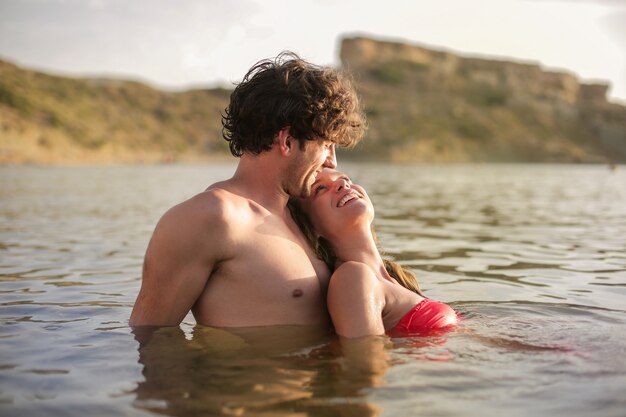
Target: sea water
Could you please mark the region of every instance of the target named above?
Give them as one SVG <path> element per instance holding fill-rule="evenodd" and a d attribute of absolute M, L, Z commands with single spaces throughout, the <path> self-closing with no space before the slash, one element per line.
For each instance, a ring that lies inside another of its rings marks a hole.
<path fill-rule="evenodd" d="M 132 331 L 127 321 L 140 284 L 143 255 L 156 221 L 168 208 L 234 173 L 235 164 L 48 168 L 44 167 L 0 167 L 0 415 L 15 416 L 221 416 L 536 416 L 626 416 L 626 168 L 591 165 L 425 165 L 339 164 L 355 181 L 365 186 L 376 206 L 376 227 L 385 255 L 415 271 L 428 297 L 448 303 L 464 316 L 461 327 L 445 336 L 390 339 L 385 336 L 354 341 L 342 340 L 312 328 L 286 326 L 228 331 L 196 325 L 190 314 L 179 327 L 156 329 L 148 334 Z"/>

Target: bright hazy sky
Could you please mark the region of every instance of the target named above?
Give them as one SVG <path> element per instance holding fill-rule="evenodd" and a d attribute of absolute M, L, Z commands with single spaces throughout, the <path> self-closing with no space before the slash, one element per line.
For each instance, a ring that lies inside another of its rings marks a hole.
<path fill-rule="evenodd" d="M 585 81 L 602 80 L 612 83 L 609 96 L 626 104 L 626 0 L 371 0 L 300 0 L 288 1 L 266 0 L 0 0 L 0 57 L 21 65 L 62 74 L 86 76 L 110 76 L 141 80 L 157 87 L 180 89 L 191 86 L 226 85 L 240 80 L 249 67 L 258 60 L 274 56 L 283 50 L 292 50 L 313 63 L 339 66 L 339 39 L 343 36 L 363 35 L 383 40 L 395 40 L 463 54 L 538 62 L 548 69 L 565 69 L 575 73 Z"/>

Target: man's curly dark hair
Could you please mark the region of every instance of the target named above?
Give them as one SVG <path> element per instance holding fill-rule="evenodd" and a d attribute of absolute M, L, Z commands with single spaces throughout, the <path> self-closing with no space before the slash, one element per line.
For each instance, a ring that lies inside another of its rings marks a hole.
<path fill-rule="evenodd" d="M 273 60 L 263 60 L 254 65 L 232 92 L 229 105 L 222 116 L 223 138 L 228 141 L 232 155 L 239 157 L 246 153 L 259 154 L 270 149 L 278 132 L 284 128 L 290 128 L 290 135 L 299 140 L 302 150 L 306 140 L 329 140 L 342 147 L 351 147 L 360 141 L 365 131 L 366 120 L 350 77 L 344 73 L 328 67 L 320 67 L 307 62 L 291 52 L 283 52 Z"/>

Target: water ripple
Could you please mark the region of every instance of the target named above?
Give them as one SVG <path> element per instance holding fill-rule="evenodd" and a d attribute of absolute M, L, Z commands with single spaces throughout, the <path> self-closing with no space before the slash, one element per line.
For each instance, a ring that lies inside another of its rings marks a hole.
<path fill-rule="evenodd" d="M 464 317 L 460 330 L 443 338 L 391 340 L 393 347 L 382 356 L 374 356 L 374 364 L 385 369 L 384 376 L 365 368 L 350 369 L 350 362 L 336 352 L 336 343 L 314 345 L 307 354 L 252 357 L 213 357 L 206 352 L 215 342 L 203 337 L 189 314 L 182 327 L 161 334 L 149 349 L 138 352 L 138 342 L 126 324 L 140 284 L 143 256 L 155 223 L 168 208 L 234 172 L 233 165 L 207 167 L 138 167 L 64 168 L 0 167 L 0 338 L 4 347 L 0 365 L 3 386 L 0 401 L 9 414 L 118 415 L 203 415 L 233 413 L 279 415 L 298 410 L 307 415 L 374 415 L 383 409 L 385 415 L 412 415 L 417 408 L 427 415 L 462 415 L 479 408 L 482 414 L 584 416 L 608 407 L 608 416 L 623 413 L 621 392 L 626 384 L 626 343 L 623 338 L 626 314 L 626 168 L 612 172 L 600 166 L 513 165 L 389 166 L 355 164 L 342 166 L 356 182 L 364 184 L 376 207 L 376 231 L 386 254 L 415 272 L 429 297 L 451 303 Z M 229 402 L 222 407 L 211 405 L 221 400 Z"/>

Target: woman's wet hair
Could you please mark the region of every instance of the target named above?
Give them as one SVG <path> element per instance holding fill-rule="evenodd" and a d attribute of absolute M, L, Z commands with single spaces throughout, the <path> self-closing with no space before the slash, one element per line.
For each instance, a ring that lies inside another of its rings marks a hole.
<path fill-rule="evenodd" d="M 259 154 L 270 149 L 278 132 L 289 127 L 291 136 L 299 140 L 302 149 L 306 140 L 328 140 L 341 147 L 350 147 L 359 142 L 365 132 L 366 120 L 350 77 L 346 73 L 327 67 L 316 66 L 300 58 L 292 52 L 283 52 L 272 60 L 262 60 L 252 67 L 231 94 L 229 104 L 222 116 L 222 135 L 229 144 L 231 153 L 238 157 L 246 153 Z"/>
<path fill-rule="evenodd" d="M 317 234 L 310 219 L 302 209 L 299 202 L 296 198 L 291 198 L 288 203 L 288 207 L 294 220 L 305 236 L 310 245 L 314 248 L 318 258 L 324 261 L 331 271 L 335 270 L 337 258 L 329 241 Z M 420 286 L 416 276 L 412 272 L 393 261 L 383 258 L 385 268 L 391 277 L 395 279 L 399 284 L 412 291 L 424 297 Z M 372 225 L 372 234 L 378 246 L 378 239 Z M 383 251 L 378 247 L 379 252 L 383 255 Z"/>

